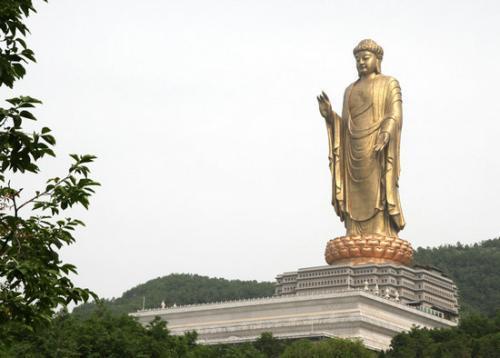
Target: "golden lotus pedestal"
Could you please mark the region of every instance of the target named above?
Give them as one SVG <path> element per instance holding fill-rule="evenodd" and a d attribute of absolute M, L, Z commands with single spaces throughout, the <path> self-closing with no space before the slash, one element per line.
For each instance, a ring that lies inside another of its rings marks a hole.
<path fill-rule="evenodd" d="M 391 262 L 396 264 L 409 265 L 413 257 L 413 250 L 410 243 L 397 237 L 389 237 L 381 235 L 369 235 L 365 236 L 346 236 L 338 237 L 328 242 L 325 251 L 325 259 L 328 265 L 349 263 L 353 265 L 359 265 L 371 263 L 376 264 L 387 263 Z"/>

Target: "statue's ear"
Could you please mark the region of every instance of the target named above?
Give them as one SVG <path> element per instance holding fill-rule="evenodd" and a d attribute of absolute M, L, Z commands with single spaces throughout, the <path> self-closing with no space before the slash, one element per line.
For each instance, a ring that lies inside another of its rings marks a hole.
<path fill-rule="evenodd" d="M 376 73 L 379 74 L 381 73 L 381 59 L 377 58 L 376 65 Z"/>

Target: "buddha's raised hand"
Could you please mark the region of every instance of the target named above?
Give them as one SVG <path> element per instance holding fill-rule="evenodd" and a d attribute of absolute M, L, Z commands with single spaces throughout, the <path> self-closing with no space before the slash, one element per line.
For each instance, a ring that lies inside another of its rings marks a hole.
<path fill-rule="evenodd" d="M 332 109 L 330 101 L 328 97 L 324 91 L 322 91 L 322 92 L 317 98 L 319 106 L 319 110 L 323 118 L 324 118 L 329 121 L 330 120 L 331 120 L 332 113 Z"/>

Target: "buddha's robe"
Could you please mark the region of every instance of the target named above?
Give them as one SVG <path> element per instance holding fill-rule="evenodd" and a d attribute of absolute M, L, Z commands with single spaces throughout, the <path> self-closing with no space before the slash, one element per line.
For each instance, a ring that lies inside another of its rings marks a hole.
<path fill-rule="evenodd" d="M 332 203 L 337 214 L 345 224 L 348 235 L 358 235 L 379 234 L 387 236 L 395 236 L 405 225 L 400 203 L 398 189 L 400 146 L 400 138 L 402 119 L 401 90 L 396 79 L 382 75 L 377 75 L 366 84 L 361 86 L 360 81 L 351 84 L 345 91 L 342 116 L 335 114 L 327 124 L 330 148 L 329 156 L 333 188 Z M 383 150 L 376 152 L 374 147 L 381 132 L 388 132 L 390 141 Z"/>

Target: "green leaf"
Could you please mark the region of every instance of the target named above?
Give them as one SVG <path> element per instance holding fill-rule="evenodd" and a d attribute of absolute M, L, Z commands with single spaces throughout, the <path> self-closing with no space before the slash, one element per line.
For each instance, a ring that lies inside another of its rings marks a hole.
<path fill-rule="evenodd" d="M 36 120 L 36 118 L 31 112 L 24 110 L 19 113 L 19 115 L 22 117 L 27 118 L 32 120 Z"/>
<path fill-rule="evenodd" d="M 12 117 L 14 125 L 14 127 L 19 128 L 21 127 L 22 123 L 22 119 L 21 117 L 16 115 Z"/>
<path fill-rule="evenodd" d="M 20 78 L 24 77 L 25 73 L 26 75 L 26 71 L 24 67 L 24 66 L 18 63 L 16 63 L 12 65 L 13 69 L 15 72 L 17 77 Z"/>
<path fill-rule="evenodd" d="M 42 139 L 51 145 L 55 145 L 56 143 L 56 142 L 55 138 L 51 135 L 42 135 Z"/>
<path fill-rule="evenodd" d="M 22 102 L 21 98 L 9 98 L 11 99 L 6 99 L 7 102 L 13 105 L 17 105 Z"/>
<path fill-rule="evenodd" d="M 17 41 L 25 50 L 27 47 L 26 43 L 23 39 L 19 38 L 16 38 L 15 41 Z"/>
<path fill-rule="evenodd" d="M 24 49 L 26 50 L 21 51 L 21 55 L 26 58 L 34 62 L 36 62 L 33 51 L 28 49 Z"/>

